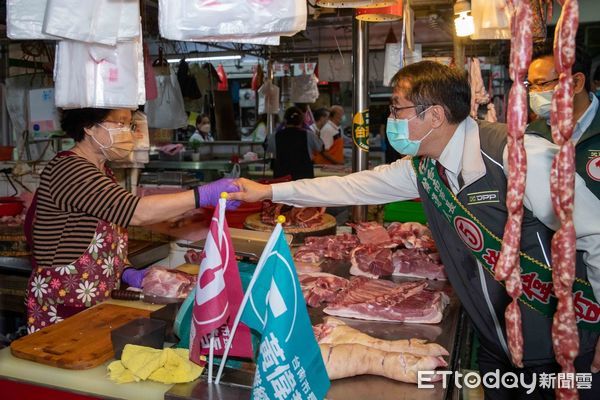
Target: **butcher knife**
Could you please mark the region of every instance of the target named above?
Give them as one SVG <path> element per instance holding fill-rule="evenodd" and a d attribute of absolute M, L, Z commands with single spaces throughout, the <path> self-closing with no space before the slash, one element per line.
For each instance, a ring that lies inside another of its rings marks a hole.
<path fill-rule="evenodd" d="M 116 289 L 111 291 L 111 298 L 120 300 L 133 301 L 139 300 L 147 303 L 156 304 L 166 304 L 183 302 L 186 298 L 168 297 L 158 296 L 150 294 L 145 294 L 141 291 L 123 290 Z"/>

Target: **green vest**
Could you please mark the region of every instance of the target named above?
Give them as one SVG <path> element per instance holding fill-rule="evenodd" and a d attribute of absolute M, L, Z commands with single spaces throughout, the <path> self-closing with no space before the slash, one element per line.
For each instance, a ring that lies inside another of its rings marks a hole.
<path fill-rule="evenodd" d="M 600 198 L 600 106 L 597 112 L 589 127 L 584 133 L 576 145 L 576 171 L 585 181 L 587 186 L 596 196 Z M 548 140 L 553 142 L 550 127 L 545 120 L 536 120 L 527 127 L 526 132 L 544 137 Z"/>

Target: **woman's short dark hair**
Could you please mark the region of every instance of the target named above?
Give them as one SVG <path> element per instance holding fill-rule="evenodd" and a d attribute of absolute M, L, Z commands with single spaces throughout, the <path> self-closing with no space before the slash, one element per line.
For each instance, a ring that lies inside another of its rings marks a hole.
<path fill-rule="evenodd" d="M 196 125 L 201 124 L 203 119 L 205 118 L 209 118 L 210 119 L 208 115 L 203 113 L 199 115 L 198 115 L 196 119 Z"/>
<path fill-rule="evenodd" d="M 443 107 L 447 121 L 455 125 L 463 120 L 470 114 L 470 106 L 471 92 L 466 72 L 434 61 L 421 61 L 407 66 L 399 70 L 392 79 L 392 85 L 396 90 L 400 89 L 405 97 L 417 106 L 417 112 L 421 112 L 431 105 L 439 105 Z M 399 86 L 401 81 L 407 82 L 410 86 Z"/>
<path fill-rule="evenodd" d="M 82 108 L 78 109 L 71 109 L 61 110 L 61 128 L 66 134 L 77 142 L 79 142 L 83 140 L 85 136 L 84 128 L 90 128 L 97 124 L 102 122 L 112 110 L 111 109 L 89 108 Z"/>
<path fill-rule="evenodd" d="M 295 106 L 291 106 L 293 107 L 290 107 L 285 111 L 284 118 L 287 125 L 299 126 L 303 124 L 304 118 L 304 114 L 300 108 Z"/>

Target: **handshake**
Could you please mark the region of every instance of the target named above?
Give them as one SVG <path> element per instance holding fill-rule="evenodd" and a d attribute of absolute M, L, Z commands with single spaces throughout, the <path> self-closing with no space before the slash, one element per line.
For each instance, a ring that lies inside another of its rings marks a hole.
<path fill-rule="evenodd" d="M 227 210 L 233 210 L 237 209 L 242 201 L 247 202 L 255 202 L 272 198 L 272 193 L 271 186 L 262 184 L 243 178 L 238 179 L 224 178 L 205 185 L 199 186 L 195 188 L 196 202 L 196 207 L 214 207 L 217 203 L 222 192 L 230 193 L 227 200 Z"/>

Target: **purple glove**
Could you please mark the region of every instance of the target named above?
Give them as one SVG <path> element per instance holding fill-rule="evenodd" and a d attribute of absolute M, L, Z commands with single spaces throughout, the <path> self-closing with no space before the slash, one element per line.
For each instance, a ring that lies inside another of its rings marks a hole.
<path fill-rule="evenodd" d="M 134 268 L 130 267 L 123 271 L 121 280 L 125 283 L 132 287 L 138 288 L 142 288 L 142 282 L 145 275 L 148 271 L 146 269 L 138 270 Z"/>
<path fill-rule="evenodd" d="M 228 193 L 240 191 L 239 187 L 234 184 L 234 179 L 228 178 L 224 178 L 208 184 L 196 187 L 196 207 L 215 207 L 219 200 L 222 192 L 226 192 Z M 227 210 L 234 210 L 238 208 L 240 204 L 239 200 L 231 201 L 228 200 L 226 204 Z"/>

